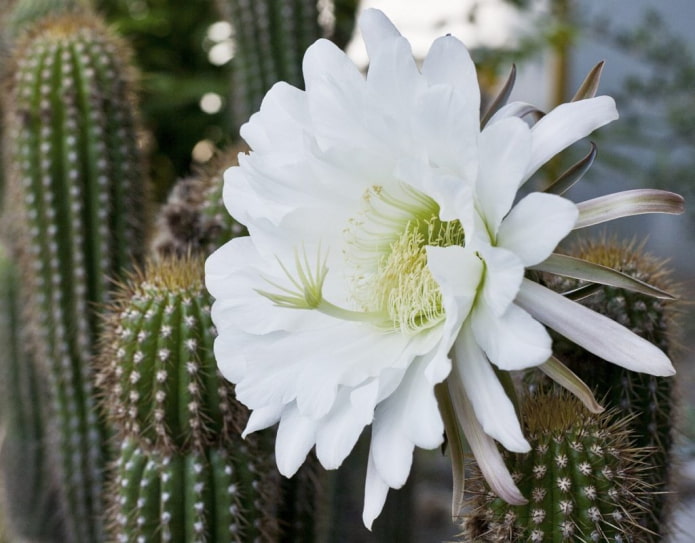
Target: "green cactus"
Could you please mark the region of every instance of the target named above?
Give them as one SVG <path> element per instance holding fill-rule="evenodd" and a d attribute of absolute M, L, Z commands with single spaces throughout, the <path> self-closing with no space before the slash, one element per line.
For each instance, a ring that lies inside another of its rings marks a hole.
<path fill-rule="evenodd" d="M 667 490 L 672 471 L 671 451 L 673 446 L 676 393 L 674 379 L 633 372 L 602 361 L 561 337 L 554 340 L 554 348 L 559 357 L 582 379 L 594 389 L 597 397 L 602 399 L 602 404 L 609 408 L 617 408 L 621 417 L 630 417 L 635 447 L 654 447 L 647 461 L 653 468 L 644 476 L 654 490 L 648 497 L 647 507 L 649 514 L 643 521 L 648 529 L 655 534 L 651 540 L 646 534 L 643 541 L 661 541 L 668 529 L 671 501 Z M 674 334 L 677 308 L 674 304 L 644 295 L 611 287 L 602 287 L 599 291 L 582 302 L 589 307 L 621 323 L 658 346 L 667 353 L 673 354 L 677 339 Z M 645 253 L 642 247 L 634 242 L 620 243 L 614 240 L 584 241 L 575 248 L 573 256 L 616 269 L 673 294 L 679 290 L 661 261 Z M 576 282 L 556 277 L 548 280 L 549 287 L 562 291 L 577 287 Z"/>
<path fill-rule="evenodd" d="M 236 439 L 246 413 L 233 399 L 233 386 L 219 374 L 212 350 L 214 328 L 209 314 L 211 301 L 202 283 L 203 261 L 199 258 L 173 258 L 150 264 L 144 274 L 136 275 L 119 291 L 101 341 L 102 345 L 98 361 L 100 382 L 104 391 L 104 402 L 109 418 L 123 438 L 136 436 L 146 447 L 166 451 L 203 448 L 225 439 Z"/>
<path fill-rule="evenodd" d="M 263 97 L 273 84 L 279 81 L 285 81 L 300 88 L 303 84 L 301 65 L 304 52 L 308 46 L 321 36 L 317 4 L 316 0 L 217 0 L 219 12 L 232 24 L 235 31 L 236 52 L 233 61 L 232 92 L 232 115 L 236 129 L 259 109 Z"/>
<path fill-rule="evenodd" d="M 243 444 L 233 451 L 226 448 L 213 447 L 205 449 L 168 453 L 143 449 L 134 439 L 126 439 L 122 445 L 112 482 L 110 530 L 114 541 L 153 543 L 158 542 L 233 542 L 244 543 L 273 541 L 276 533 L 274 521 L 267 508 L 268 497 L 253 449 Z"/>
<path fill-rule="evenodd" d="M 484 542 L 574 542 L 591 543 L 597 541 L 645 541 L 649 533 L 638 523 L 645 512 L 643 498 L 650 487 L 643 477 L 644 461 L 650 453 L 650 449 L 633 447 L 628 419 L 616 419 L 614 412 L 605 412 L 599 415 L 590 414 L 575 397 L 551 393 L 528 398 L 522 405 L 525 434 L 532 448 L 527 454 L 502 453 L 519 489 L 528 499 L 528 505 L 511 506 L 490 491 L 479 473 L 472 478 L 472 512 L 465 523 L 466 540 Z"/>
<path fill-rule="evenodd" d="M 203 256 L 179 257 L 175 255 L 150 262 L 145 271 L 134 275 L 118 292 L 103 334 L 97 363 L 104 407 L 122 445 L 111 482 L 109 524 L 113 538 L 120 541 L 270 541 L 278 535 L 276 515 L 279 493 L 279 478 L 272 468 L 272 451 L 253 436 L 244 441 L 239 434 L 248 412 L 233 399 L 233 388 L 218 372 L 212 352 L 214 330 L 209 313 L 211 300 L 203 285 Z"/>
<path fill-rule="evenodd" d="M 14 537 L 38 542 L 63 541 L 61 521 L 58 514 L 57 499 L 48 468 L 45 445 L 46 429 L 44 415 L 45 406 L 43 400 L 45 393 L 44 384 L 27 352 L 25 339 L 19 323 L 20 303 L 18 296 L 19 276 L 3 246 L 0 244 L 0 305 L 4 310 L 0 315 L 0 344 L 3 348 L 0 358 L 0 413 L 4 433 L 0 450 L 0 478 L 4 484 L 1 502 L 6 512 L 8 528 Z"/>
<path fill-rule="evenodd" d="M 29 29 L 15 46 L 8 74 L 9 90 L 5 107 L 4 164 L 8 186 L 9 222 L 18 224 L 18 234 L 14 241 L 23 282 L 21 287 L 26 297 L 24 317 L 32 357 L 46 381 L 50 416 L 52 468 L 56 471 L 68 536 L 72 542 L 101 540 L 102 471 L 104 462 L 104 432 L 97 418 L 90 363 L 99 323 L 93 304 L 106 302 L 112 279 L 141 256 L 145 225 L 145 198 L 143 168 L 137 144 L 139 132 L 135 116 L 127 49 L 93 16 L 71 14 L 48 18 Z"/>

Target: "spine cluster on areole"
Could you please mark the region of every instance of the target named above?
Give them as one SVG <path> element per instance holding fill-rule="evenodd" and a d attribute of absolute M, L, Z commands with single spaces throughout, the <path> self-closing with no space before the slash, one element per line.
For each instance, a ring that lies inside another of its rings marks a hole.
<path fill-rule="evenodd" d="M 128 51 L 95 16 L 70 14 L 46 18 L 29 27 L 13 48 L 13 58 L 10 64 L 4 156 L 11 201 L 11 219 L 19 222 L 16 248 L 20 263 L 32 354 L 46 376 L 52 416 L 53 445 L 50 449 L 65 511 L 67 531 L 74 541 L 95 541 L 101 537 L 100 516 L 102 498 L 103 432 L 96 414 L 90 362 L 99 323 L 93 305 L 108 300 L 109 279 L 117 276 L 140 252 L 132 247 L 142 246 L 145 202 L 142 161 L 137 146 L 139 134 L 134 109 Z"/>

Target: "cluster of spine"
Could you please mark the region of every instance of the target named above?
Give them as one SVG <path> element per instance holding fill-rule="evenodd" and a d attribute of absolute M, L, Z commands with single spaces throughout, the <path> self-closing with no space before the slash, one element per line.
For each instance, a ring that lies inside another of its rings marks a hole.
<path fill-rule="evenodd" d="M 8 74 L 8 93 L 5 107 L 4 166 L 9 187 L 6 199 L 9 222 L 19 225 L 14 247 L 20 269 L 25 324 L 32 357 L 45 380 L 49 416 L 51 469 L 55 471 L 69 540 L 77 542 L 101 540 L 102 475 L 104 460 L 104 432 L 97 418 L 90 362 L 99 326 L 94 304 L 106 302 L 111 280 L 140 255 L 145 225 L 144 172 L 137 144 L 139 132 L 134 111 L 128 51 L 95 16 L 70 14 L 49 17 L 29 27 L 14 46 Z"/>
<path fill-rule="evenodd" d="M 62 532 L 56 497 L 48 468 L 45 449 L 43 445 L 46 434 L 44 406 L 45 391 L 42 386 L 43 382 L 26 348 L 26 343 L 20 324 L 20 306 L 18 296 L 19 277 L 16 268 L 7 255 L 4 247 L 0 244 L 0 305 L 3 309 L 0 316 L 0 405 L 3 427 L 3 435 L 0 447 L 0 479 L 3 483 L 3 494 L 0 501 L 5 512 L 7 529 L 14 537 L 39 542 L 60 541 Z"/>
<path fill-rule="evenodd" d="M 279 81 L 285 81 L 300 88 L 303 84 L 301 65 L 303 55 L 308 46 L 321 36 L 316 0 L 218 0 L 219 11 L 233 26 L 235 33 L 236 50 L 233 62 L 232 94 L 233 118 L 237 127 L 259 109 L 263 97 L 273 84 Z"/>
<path fill-rule="evenodd" d="M 595 390 L 595 394 L 607 408 L 616 408 L 621 417 L 631 417 L 629 425 L 633 433 L 635 446 L 654 448 L 647 461 L 653 468 L 644 476 L 655 492 L 649 493 L 647 505 L 648 515 L 642 520 L 654 536 L 644 536 L 644 541 L 659 541 L 664 537 L 671 504 L 667 490 L 672 470 L 671 452 L 674 440 L 674 421 L 676 417 L 676 401 L 675 380 L 631 371 L 602 361 L 561 337 L 554 340 L 554 349 L 560 358 L 581 378 Z M 677 310 L 673 303 L 625 290 L 605 286 L 582 302 L 588 307 L 617 321 L 661 348 L 667 354 L 673 354 L 675 340 L 674 333 Z M 611 267 L 671 293 L 679 291 L 662 262 L 644 253 L 642 247 L 633 243 L 601 240 L 584 242 L 576 247 L 572 255 L 603 265 Z M 548 280 L 550 287 L 562 292 L 577 286 L 571 281 L 555 278 Z"/>
<path fill-rule="evenodd" d="M 247 413 L 233 399 L 233 387 L 219 374 L 212 352 L 214 331 L 210 315 L 210 298 L 203 285 L 203 258 L 162 257 L 159 261 L 151 263 L 143 274 L 135 275 L 119 292 L 102 337 L 102 347 L 97 361 L 105 411 L 116 430 L 122 448 L 113 470 L 108 523 L 113 539 L 120 541 L 241 542 L 272 541 L 276 532 L 275 499 L 270 490 L 278 480 L 270 468 L 272 459 L 253 439 L 241 440 L 239 433 Z"/>
<path fill-rule="evenodd" d="M 527 398 L 522 406 L 525 434 L 533 449 L 527 454 L 504 453 L 506 463 L 519 489 L 528 500 L 526 505 L 512 506 L 491 492 L 480 474 L 473 474 L 471 512 L 465 523 L 466 540 L 485 542 L 612 542 L 645 541 L 648 535 L 638 521 L 644 514 L 643 497 L 648 486 L 643 477 L 643 463 L 650 450 L 634 448 L 626 419 L 616 422 L 611 413 L 594 415 L 585 410 L 578 400 L 565 395 L 550 393 Z"/>
<path fill-rule="evenodd" d="M 155 235 L 152 244 L 155 253 L 169 255 L 184 255 L 197 252 L 208 255 L 232 238 L 246 233 L 245 228 L 232 219 L 224 207 L 222 196 L 225 170 L 237 164 L 237 154 L 247 148 L 235 145 L 221 152 L 191 177 L 181 179 L 177 182 L 158 216 Z"/>

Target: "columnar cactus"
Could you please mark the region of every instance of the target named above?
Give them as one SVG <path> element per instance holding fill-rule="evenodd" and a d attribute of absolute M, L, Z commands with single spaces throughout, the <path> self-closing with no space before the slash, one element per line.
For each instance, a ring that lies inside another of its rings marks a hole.
<path fill-rule="evenodd" d="M 183 452 L 167 452 L 143 449 L 135 439 L 125 439 L 114 470 L 110 496 L 113 501 L 111 507 L 110 530 L 115 541 L 144 543 L 165 542 L 193 543 L 214 542 L 246 543 L 273 541 L 272 520 L 259 514 L 267 505 L 266 489 L 260 483 L 262 476 L 258 471 L 259 466 L 251 451 L 243 443 L 233 452 L 224 447 L 214 447 Z"/>
<path fill-rule="evenodd" d="M 677 395 L 674 389 L 676 381 L 627 370 L 611 364 L 600 363 L 593 355 L 559 337 L 554 341 L 558 355 L 574 372 L 594 389 L 597 397 L 602 399 L 605 406 L 618 409 L 621 417 L 630 417 L 629 427 L 633 430 L 635 447 L 654 447 L 647 460 L 653 469 L 644 475 L 654 491 L 648 495 L 647 509 L 649 514 L 644 521 L 648 529 L 655 533 L 653 541 L 660 541 L 667 530 L 670 499 L 666 491 L 672 472 L 671 451 L 674 439 L 675 399 Z M 673 353 L 676 340 L 674 326 L 677 310 L 673 304 L 641 294 L 605 286 L 582 302 L 594 310 L 609 316 L 655 344 L 668 353 Z M 585 241 L 573 251 L 573 256 L 616 269 L 668 292 L 679 290 L 661 261 L 644 253 L 643 248 L 633 243 L 620 243 L 614 240 L 604 241 Z M 549 285 L 559 291 L 576 287 L 575 281 L 556 279 Z M 643 541 L 650 541 L 649 536 L 645 535 Z"/>
<path fill-rule="evenodd" d="M 44 383 L 27 351 L 25 338 L 19 323 L 20 303 L 18 295 L 19 276 L 4 247 L 0 244 L 0 306 L 4 309 L 0 314 L 0 343 L 3 347 L 0 357 L 0 414 L 3 426 L 3 437 L 0 449 L 0 477 L 4 484 L 3 493 L 0 501 L 6 513 L 7 529 L 14 537 L 38 542 L 59 541 L 63 539 L 56 498 L 49 471 L 44 441 L 47 434 L 44 403 L 45 393 Z"/>
<path fill-rule="evenodd" d="M 18 254 L 31 355 L 47 385 L 49 401 L 52 463 L 56 472 L 69 540 L 78 542 L 101 540 L 102 471 L 104 460 L 104 434 L 97 417 L 90 362 L 99 325 L 94 304 L 106 302 L 112 279 L 142 253 L 145 222 L 145 200 L 143 166 L 137 145 L 139 133 L 133 103 L 128 51 L 95 16 L 71 14 L 51 17 L 30 27 L 13 47 L 13 57 L 8 71 L 9 91 L 5 108 L 4 165 L 9 188 L 10 220 L 19 224 L 14 249 Z"/>
<path fill-rule="evenodd" d="M 109 525 L 113 537 L 120 541 L 179 541 L 183 542 L 271 540 L 277 534 L 275 515 L 278 491 L 271 493 L 271 485 L 277 485 L 278 479 L 271 468 L 272 453 L 261 450 L 253 438 L 242 440 L 240 435 L 247 413 L 233 398 L 233 387 L 219 374 L 212 352 L 214 331 L 209 312 L 211 300 L 203 285 L 203 258 L 174 256 L 150 263 L 144 273 L 134 275 L 118 293 L 101 340 L 102 347 L 97 361 L 105 411 L 122 445 L 113 473 Z"/>
<path fill-rule="evenodd" d="M 551 393 L 525 399 L 522 409 L 526 435 L 533 450 L 525 454 L 504 453 L 507 464 L 519 488 L 528 499 L 528 505 L 512 506 L 488 491 L 481 475 L 474 480 L 473 512 L 466 522 L 466 534 L 473 542 L 564 542 L 645 541 L 648 534 L 638 522 L 644 514 L 643 497 L 649 486 L 642 477 L 643 463 L 650 451 L 633 447 L 627 418 L 616 421 L 612 412 L 594 415 L 585 410 L 579 401 L 572 397 Z"/>
<path fill-rule="evenodd" d="M 259 109 L 263 96 L 275 82 L 282 81 L 301 87 L 303 83 L 301 68 L 302 57 L 307 47 L 321 36 L 321 31 L 316 0 L 218 0 L 219 10 L 232 25 L 235 31 L 236 50 L 233 62 L 232 93 L 232 113 L 236 128 Z"/>

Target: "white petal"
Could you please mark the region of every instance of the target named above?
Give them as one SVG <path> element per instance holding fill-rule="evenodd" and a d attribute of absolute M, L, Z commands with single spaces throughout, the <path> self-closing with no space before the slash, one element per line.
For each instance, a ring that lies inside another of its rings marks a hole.
<path fill-rule="evenodd" d="M 486 304 L 493 313 L 499 316 L 503 315 L 516 296 L 524 273 L 524 267 L 519 257 L 509 250 L 499 247 L 492 247 L 488 245 L 482 245 L 477 248 L 485 263 L 484 279 L 481 302 Z"/>
<path fill-rule="evenodd" d="M 527 501 L 516 486 L 495 442 L 484 430 L 477 419 L 470 401 L 466 394 L 457 383 L 450 380 L 449 389 L 455 409 L 459 415 L 458 420 L 473 454 L 485 479 L 494 493 L 512 505 L 524 505 Z"/>
<path fill-rule="evenodd" d="M 468 313 L 479 284 L 483 268 L 481 260 L 472 252 L 458 246 L 441 247 L 427 246 L 426 250 L 427 254 L 427 266 L 440 287 L 444 300 L 456 300 L 456 307 L 460 315 L 465 317 Z M 445 310 L 449 311 L 448 305 Z"/>
<path fill-rule="evenodd" d="M 374 520 L 378 517 L 382 510 L 385 503 L 389 488 L 388 484 L 381 478 L 375 466 L 371 452 L 370 451 L 365 482 L 365 498 L 362 518 L 364 524 L 370 531 Z"/>
<path fill-rule="evenodd" d="M 388 398 L 378 405 L 372 427 L 371 453 L 380 476 L 391 488 L 399 488 L 404 484 L 408 476 L 412 461 L 412 454 L 414 446 L 431 449 L 439 446 L 443 440 L 443 425 L 434 393 L 434 385 L 424 377 L 424 370 L 427 364 L 427 359 L 419 359 L 411 365 L 397 390 Z"/>
<path fill-rule="evenodd" d="M 617 110 L 613 98 L 606 96 L 598 97 L 569 103 L 561 104 L 546 115 L 537 123 L 532 128 L 533 141 L 532 146 L 532 157 L 528 168 L 526 178 L 530 177 L 537 169 L 558 153 L 573 143 L 587 136 L 600 127 L 618 118 Z"/>
<path fill-rule="evenodd" d="M 301 415 L 294 404 L 290 404 L 285 409 L 282 415 L 276 438 L 275 447 L 276 460 L 278 468 L 281 474 L 287 477 L 293 476 L 304 461 L 315 442 L 316 428 L 316 422 Z"/>
<path fill-rule="evenodd" d="M 428 266 L 434 278 L 440 286 L 446 317 L 441 334 L 441 341 L 437 352 L 425 372 L 427 379 L 432 383 L 437 383 L 444 379 L 451 369 L 448 354 L 459 333 L 460 328 L 470 311 L 478 291 L 478 287 L 482 278 L 483 266 L 482 262 L 473 252 L 460 247 L 451 246 L 446 248 L 436 247 L 427 247 Z"/>
<path fill-rule="evenodd" d="M 242 434 L 243 438 L 253 432 L 267 428 L 275 424 L 280 420 L 284 406 L 283 404 L 276 404 L 253 410 L 250 415 L 246 426 Z"/>
<path fill-rule="evenodd" d="M 500 121 L 511 117 L 522 118 L 531 113 L 540 114 L 540 110 L 536 107 L 526 102 L 514 101 L 502 106 L 490 119 L 486 126 L 486 128 Z"/>
<path fill-rule="evenodd" d="M 454 345 L 454 369 L 450 378 L 461 380 L 466 394 L 472 405 L 477 419 L 487 434 L 497 440 L 507 449 L 514 452 L 526 452 L 531 448 L 523 435 L 514 407 L 504 390 L 485 355 L 478 345 L 469 325 L 464 325 L 461 334 Z"/>
<path fill-rule="evenodd" d="M 493 313 L 483 304 L 477 305 L 471 317 L 471 324 L 476 340 L 492 363 L 502 370 L 519 370 L 543 364 L 552 354 L 552 341 L 545 328 L 525 311 L 518 306 L 512 303 L 502 316 L 497 316 Z"/>
<path fill-rule="evenodd" d="M 304 56 L 302 69 L 307 93 L 313 93 L 314 85 L 327 79 L 338 81 L 349 89 L 363 86 L 364 79 L 358 69 L 345 53 L 332 42 L 325 39 L 319 39 L 308 48 Z"/>
<path fill-rule="evenodd" d="M 304 133 L 307 127 L 308 113 L 305 92 L 284 82 L 277 82 L 267 93 L 263 99 L 259 112 L 255 113 L 240 129 L 240 135 L 255 152 L 293 152 L 297 153 L 304 150 Z"/>
<path fill-rule="evenodd" d="M 424 88 L 424 82 L 414 60 L 409 42 L 403 36 L 388 40 L 384 40 L 375 55 L 370 55 L 370 63 L 367 75 L 367 86 L 373 96 L 380 104 L 384 111 L 389 113 L 396 118 L 407 115 L 411 113 L 416 95 Z M 394 134 L 395 138 L 404 134 Z"/>
<path fill-rule="evenodd" d="M 514 206 L 509 214 L 501 224 L 497 239 L 498 245 L 515 253 L 523 262 L 525 266 L 531 266 L 543 261 L 552 253 L 559 243 L 573 228 L 578 216 L 578 211 L 576 205 L 570 201 L 557 195 L 541 193 L 531 193 Z"/>
<path fill-rule="evenodd" d="M 428 157 L 428 168 L 432 171 L 432 165 L 459 179 L 459 184 L 465 183 L 474 184 L 477 174 L 478 162 L 479 112 L 473 108 L 463 92 L 456 88 L 441 84 L 429 88 L 420 93 L 414 105 L 414 111 L 408 115 L 411 119 L 413 133 L 417 139 L 416 149 L 421 147 Z M 434 199 L 442 206 L 447 200 Z"/>
<path fill-rule="evenodd" d="M 434 41 L 423 63 L 422 73 L 431 85 L 443 84 L 452 86 L 462 93 L 468 108 L 479 120 L 480 100 L 480 93 L 475 66 L 466 47 L 459 40 L 452 36 L 443 36 Z M 476 129 L 480 125 L 476 123 Z"/>
<path fill-rule="evenodd" d="M 600 358 L 631 370 L 659 376 L 670 376 L 676 372 L 667 356 L 653 344 L 635 334 L 618 323 L 528 279 L 524 279 L 516 302 L 537 319 Z"/>
<path fill-rule="evenodd" d="M 476 184 L 476 195 L 486 224 L 493 237 L 504 217 L 509 212 L 527 168 L 531 149 L 531 134 L 527 125 L 518 118 L 508 118 L 489 126 L 481 133 L 479 145 L 480 160 L 478 178 Z"/>
<path fill-rule="evenodd" d="M 369 57 L 372 58 L 378 54 L 381 47 L 393 40 L 398 38 L 402 35 L 383 12 L 377 9 L 370 8 L 363 11 L 359 18 L 359 26 L 367 51 Z"/>
<path fill-rule="evenodd" d="M 317 429 L 316 452 L 317 458 L 326 469 L 337 469 L 353 448 L 364 427 L 372 421 L 378 392 L 378 380 L 374 380 L 369 383 L 350 392 L 346 387 L 340 391 L 339 396 L 331 413 L 321 421 L 321 426 Z"/>
<path fill-rule="evenodd" d="M 610 194 L 579 203 L 578 208 L 580 212 L 580 216 L 575 228 L 582 228 L 619 218 L 649 213 L 657 213 L 680 214 L 684 212 L 684 200 L 682 196 L 671 192 L 654 189 L 637 189 Z"/>

